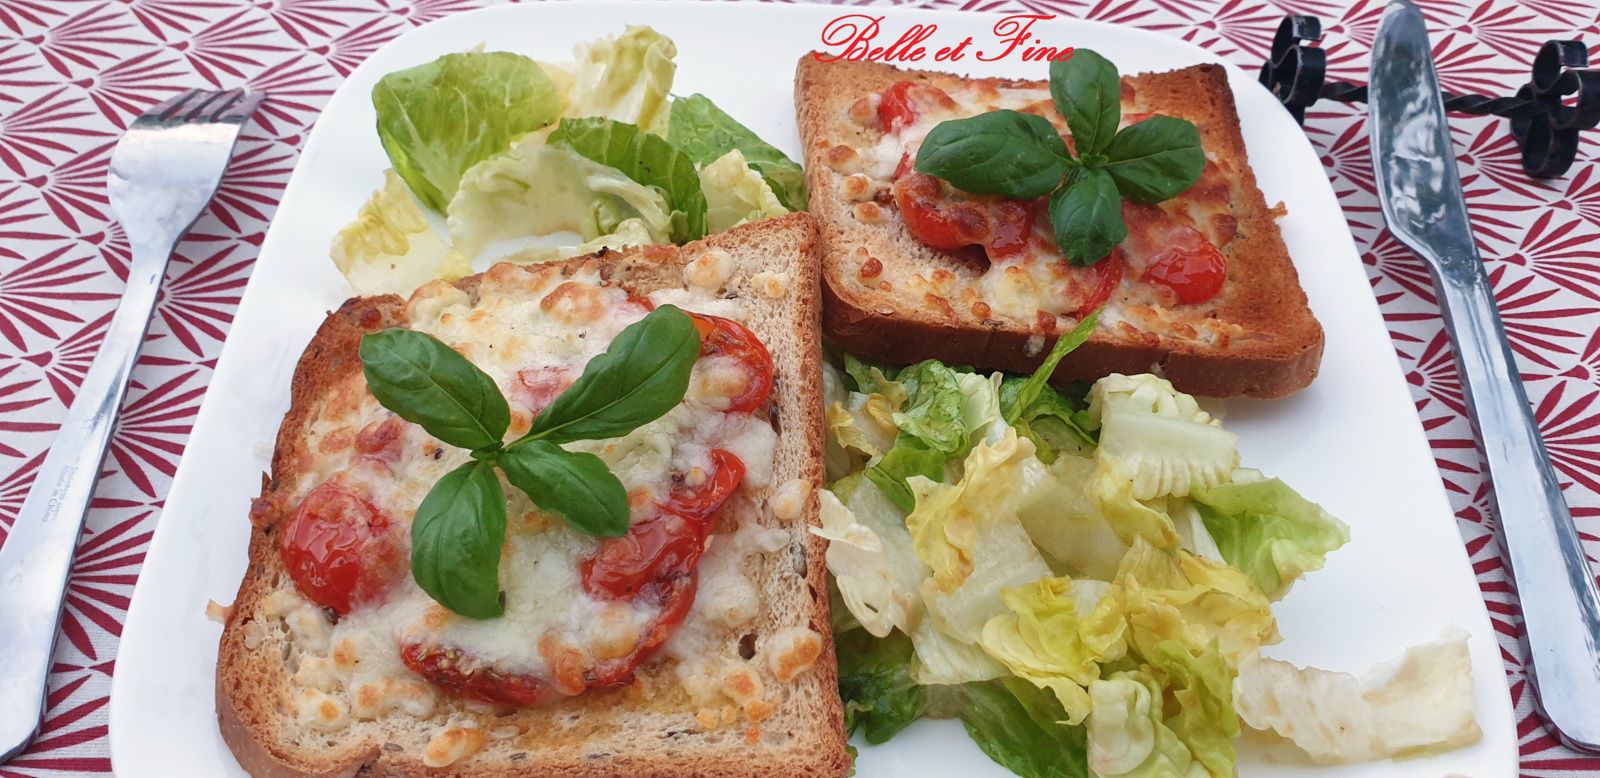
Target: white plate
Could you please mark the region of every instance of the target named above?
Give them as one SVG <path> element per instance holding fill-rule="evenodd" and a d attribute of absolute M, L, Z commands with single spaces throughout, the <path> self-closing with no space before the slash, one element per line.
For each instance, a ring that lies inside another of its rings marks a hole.
<path fill-rule="evenodd" d="M 128 613 L 113 683 L 110 732 L 114 767 L 121 777 L 242 774 L 217 731 L 212 688 L 219 626 L 204 619 L 205 601 L 231 602 L 244 570 L 249 533 L 246 511 L 268 462 L 296 360 L 322 318 L 350 292 L 327 258 L 330 239 L 378 184 L 388 164 L 374 133 L 369 90 L 383 74 L 477 45 L 565 61 L 574 43 L 619 32 L 624 23 L 653 25 L 679 45 L 677 92 L 700 92 L 798 159 L 791 86 L 795 60 L 815 45 L 826 22 L 849 10 L 821 5 L 571 3 L 496 7 L 442 19 L 388 44 L 363 63 L 330 100 L 304 151 L 261 252 L 182 459 Z M 1287 203 L 1282 232 L 1328 339 L 1320 377 L 1311 388 L 1285 401 L 1229 403 L 1227 422 L 1239 435 L 1244 463 L 1268 469 L 1351 524 L 1353 541 L 1276 608 L 1284 641 L 1268 653 L 1301 663 L 1357 672 L 1455 624 L 1469 631 L 1482 743 L 1435 758 L 1324 769 L 1273 761 L 1258 745 L 1241 746 L 1240 773 L 1245 776 L 1514 776 L 1516 735 L 1500 652 L 1417 415 L 1339 205 L 1304 134 L 1252 77 L 1229 67 L 1251 161 L 1269 202 Z M 920 722 L 885 746 L 861 749 L 858 776 L 1004 776 L 952 722 Z M 1092 46 L 1129 73 L 1221 61 L 1201 49 L 1159 34 L 1086 22 L 1052 21 L 1034 29 L 1047 44 Z M 937 22 L 936 41 L 989 40 L 996 16 L 875 8 L 889 41 L 914 22 Z M 1043 65 L 1012 59 L 989 63 L 970 58 L 946 67 L 976 74 L 1040 78 Z"/>

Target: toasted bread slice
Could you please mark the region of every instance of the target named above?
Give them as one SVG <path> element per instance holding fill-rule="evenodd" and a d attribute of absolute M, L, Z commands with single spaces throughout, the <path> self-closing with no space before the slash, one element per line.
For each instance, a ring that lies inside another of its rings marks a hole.
<path fill-rule="evenodd" d="M 673 640 L 696 624 L 702 602 L 728 596 L 710 579 L 709 564 L 748 583 L 750 612 L 732 629 L 729 616 L 698 633 L 689 649 L 703 651 L 707 665 L 690 667 L 672 641 L 637 669 L 635 682 L 623 688 L 590 691 L 539 707 L 507 709 L 445 696 L 396 664 L 394 638 L 379 650 L 340 637 L 341 622 L 297 592 L 279 553 L 280 532 L 309 486 L 327 474 L 310 466 L 330 437 L 325 420 L 367 392 L 356 347 L 365 333 L 407 324 L 428 299 L 458 294 L 442 281 L 423 287 L 408 302 L 394 296 L 351 299 L 327 318 L 300 359 L 269 475 L 253 507 L 249 565 L 222 635 L 217 669 L 217 709 L 222 734 L 245 769 L 258 776 L 439 775 L 484 776 L 839 776 L 849 765 L 830 632 L 822 541 L 806 529 L 817 521 L 814 490 L 823 486 L 823 437 L 815 232 L 809 216 L 797 214 L 735 229 L 683 247 L 656 247 L 593 255 L 543 267 L 502 265 L 453 285 L 470 312 L 480 308 L 480 297 L 525 283 L 538 290 L 568 278 L 593 278 L 641 296 L 666 290 L 685 290 L 672 301 L 693 311 L 699 299 L 720 316 L 736 308 L 772 354 L 775 380 L 772 426 L 777 432 L 771 476 L 759 490 L 746 485 L 725 506 L 705 557 L 696 607 Z M 399 668 L 397 673 L 375 675 L 369 666 Z M 502 581 L 518 573 L 502 564 Z"/>
<path fill-rule="evenodd" d="M 810 210 L 818 221 L 823 257 L 823 331 L 833 342 L 863 357 L 895 364 L 927 359 L 1025 373 L 1036 368 L 1056 336 L 1076 325 L 1075 311 L 1050 311 L 1048 300 L 1003 303 L 992 295 L 1000 265 L 929 248 L 910 234 L 889 193 L 893 162 L 878 145 L 886 138 L 874 119 L 877 96 L 897 81 L 927 82 L 956 96 L 960 114 L 976 114 L 985 109 L 967 104 L 960 95 L 1005 92 L 1014 103 L 1040 100 L 1019 109 L 1040 112 L 1064 130 L 1064 122 L 1051 108 L 1045 82 L 975 79 L 864 62 L 821 62 L 806 54 L 797 66 L 796 101 L 810 192 Z M 1172 72 L 1137 75 L 1123 79 L 1124 113 L 1160 113 L 1194 121 L 1210 161 L 1206 178 L 1174 203 L 1208 188 L 1230 239 L 1222 248 L 1229 269 L 1222 293 L 1202 304 L 1154 305 L 1149 284 L 1138 284 L 1131 269 L 1111 299 L 1093 337 L 1064 362 L 1055 380 L 1092 379 L 1111 373 L 1162 373 L 1183 391 L 1200 395 L 1277 397 L 1307 386 L 1317 373 L 1324 336 L 1310 309 L 1276 225 L 1248 165 L 1231 92 L 1221 66 L 1199 65 Z"/>

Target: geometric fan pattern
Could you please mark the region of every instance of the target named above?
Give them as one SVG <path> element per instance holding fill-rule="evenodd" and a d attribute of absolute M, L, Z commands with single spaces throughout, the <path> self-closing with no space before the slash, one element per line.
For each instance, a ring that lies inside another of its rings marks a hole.
<path fill-rule="evenodd" d="M 418 24 L 487 4 L 478 0 L 0 0 L 0 544 L 4 539 L 58 425 L 99 345 L 128 274 L 129 244 L 109 213 L 104 184 L 111 147 L 131 120 L 147 107 L 184 88 L 254 87 L 272 93 L 245 131 L 220 192 L 174 256 L 78 550 L 61 628 L 43 731 L 29 751 L 0 767 L 3 778 L 108 773 L 107 701 L 125 609 L 171 479 L 260 244 L 307 133 L 331 92 L 371 51 Z M 1595 137 L 1588 135 L 1568 176 L 1547 182 L 1527 179 L 1503 119 L 1452 116 L 1451 125 L 1475 232 L 1531 401 L 1592 562 L 1600 548 L 1600 168 Z M 1304 124 L 1340 200 L 1412 391 L 1499 637 L 1518 717 L 1523 776 L 1600 775 L 1600 760 L 1562 748 L 1533 713 L 1515 600 L 1499 555 L 1481 467 L 1463 411 L 1461 388 L 1425 268 L 1382 225 L 1369 156 L 1365 106 L 1323 102 L 1310 111 Z M 913 5 L 987 12 L 1056 14 L 1146 28 L 1189 41 L 1253 71 L 1266 56 L 1277 22 L 1287 13 L 1315 14 L 1323 21 L 1330 78 L 1363 82 L 1382 0 L 930 0 Z M 1527 66 L 1542 40 L 1565 37 L 1600 43 L 1600 11 L 1592 0 L 1425 0 L 1439 77 L 1447 91 L 1510 94 L 1528 78 Z"/>

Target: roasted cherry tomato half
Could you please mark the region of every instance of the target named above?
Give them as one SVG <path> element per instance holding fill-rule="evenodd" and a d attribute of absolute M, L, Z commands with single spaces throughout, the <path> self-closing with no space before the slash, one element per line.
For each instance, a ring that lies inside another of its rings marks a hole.
<path fill-rule="evenodd" d="M 534 676 L 504 672 L 490 665 L 483 664 L 456 648 L 427 646 L 417 643 L 405 643 L 401 648 L 401 659 L 407 667 L 442 691 L 454 697 L 477 700 L 492 704 L 520 707 L 536 705 L 552 697 L 555 692 L 549 683 Z"/>
<path fill-rule="evenodd" d="M 888 133 L 916 122 L 925 108 L 937 108 L 945 110 L 952 110 L 957 107 L 953 99 L 943 90 L 933 86 L 909 81 L 902 81 L 889 86 L 881 95 L 877 111 L 880 128 L 883 132 Z"/>
<path fill-rule="evenodd" d="M 312 489 L 287 523 L 280 537 L 280 552 L 287 571 L 301 593 L 312 601 L 341 615 L 347 614 L 357 605 L 379 598 L 405 571 L 407 561 L 391 521 L 370 502 L 337 483 L 329 482 Z"/>
<path fill-rule="evenodd" d="M 1122 248 L 1114 247 L 1108 255 L 1087 268 L 1075 269 L 1086 276 L 1084 282 L 1091 291 L 1089 296 L 1072 314 L 1077 317 L 1085 316 L 1107 301 L 1120 285 L 1125 271 Z"/>
<path fill-rule="evenodd" d="M 730 412 L 752 412 L 762 407 L 769 397 L 773 384 L 772 359 L 765 346 L 749 329 L 729 319 L 691 312 L 690 314 L 701 337 L 700 357 L 719 356 L 732 358 L 746 374 L 744 389 L 731 399 L 726 409 Z"/>
<path fill-rule="evenodd" d="M 895 202 L 911 234 L 930 248 L 951 252 L 972 245 L 981 245 L 991 261 L 1015 254 L 1026 247 L 1033 232 L 1038 207 L 1036 202 L 969 195 L 949 189 L 938 178 L 915 171 L 908 153 L 897 167 L 893 188 Z"/>
<path fill-rule="evenodd" d="M 1220 293 L 1227 277 L 1227 265 L 1225 256 L 1198 232 L 1191 229 L 1192 238 L 1163 250 L 1157 254 L 1143 273 L 1142 280 L 1171 288 L 1180 303 L 1189 304 L 1205 302 Z"/>
<path fill-rule="evenodd" d="M 605 540 L 594 556 L 581 563 L 580 570 L 585 590 L 595 596 L 611 599 L 633 598 L 653 583 L 686 575 L 692 571 L 721 507 L 737 488 L 745 473 L 745 466 L 737 456 L 725 450 L 713 449 L 710 454 L 711 469 L 699 485 L 675 487 L 655 515 L 634 523 L 625 535 Z"/>

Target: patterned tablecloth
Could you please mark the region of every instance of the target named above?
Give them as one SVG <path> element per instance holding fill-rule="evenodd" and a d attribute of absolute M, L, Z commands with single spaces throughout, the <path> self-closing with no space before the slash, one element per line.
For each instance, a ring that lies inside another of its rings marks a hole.
<path fill-rule="evenodd" d="M 122 620 L 164 497 L 250 269 L 302 142 L 331 91 L 374 49 L 418 24 L 482 4 L 468 0 L 0 0 L 0 543 L 108 324 L 129 267 L 128 243 L 108 212 L 103 184 L 111 148 L 133 116 L 180 88 L 249 86 L 272 92 L 243 139 L 217 199 L 178 249 L 110 451 L 73 572 L 43 732 L 28 752 L 0 768 L 4 777 L 108 772 L 107 701 Z M 1526 179 L 1503 120 L 1455 118 L 1453 128 L 1474 226 L 1530 396 L 1592 560 L 1600 544 L 1600 174 L 1591 137 L 1569 175 L 1547 183 Z M 1600 775 L 1600 760 L 1568 752 L 1537 721 L 1516 637 L 1521 627 L 1492 532 L 1486 494 L 1448 345 L 1424 267 L 1385 231 L 1376 199 L 1363 107 L 1329 104 L 1312 111 L 1305 125 L 1345 210 L 1409 381 L 1501 642 L 1517 714 L 1524 776 Z M 1191 41 L 1252 70 L 1261 62 L 1280 17 L 1289 12 L 1321 16 L 1331 77 L 1363 81 L 1382 0 L 930 0 L 918 4 L 986 11 L 1050 13 L 1144 27 Z M 1600 10 L 1589 0 L 1426 0 L 1440 80 L 1453 92 L 1508 93 L 1527 79 L 1526 67 L 1541 41 L 1554 36 L 1600 42 Z"/>

